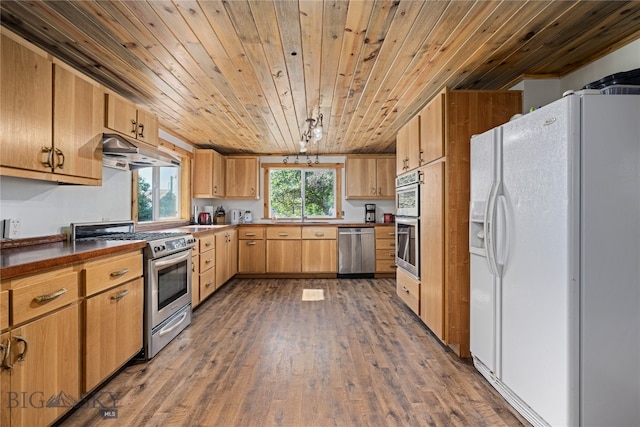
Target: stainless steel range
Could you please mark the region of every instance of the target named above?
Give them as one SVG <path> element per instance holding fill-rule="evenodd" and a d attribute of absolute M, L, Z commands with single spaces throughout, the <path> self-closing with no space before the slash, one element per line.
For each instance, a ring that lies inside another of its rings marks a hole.
<path fill-rule="evenodd" d="M 188 233 L 172 232 L 135 232 L 135 225 L 133 221 L 121 221 L 123 222 L 71 223 L 71 240 L 143 240 L 148 242 L 143 252 L 145 289 L 144 296 L 144 346 L 139 358 L 149 360 L 191 323 L 191 249 L 195 243 L 195 238 Z"/>

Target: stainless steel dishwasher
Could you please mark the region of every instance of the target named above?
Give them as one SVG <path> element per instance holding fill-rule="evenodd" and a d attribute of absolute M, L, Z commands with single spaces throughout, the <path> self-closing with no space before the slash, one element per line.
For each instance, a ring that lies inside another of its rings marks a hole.
<path fill-rule="evenodd" d="M 373 227 L 339 227 L 338 232 L 338 278 L 369 278 L 374 277 L 375 269 L 375 231 Z"/>

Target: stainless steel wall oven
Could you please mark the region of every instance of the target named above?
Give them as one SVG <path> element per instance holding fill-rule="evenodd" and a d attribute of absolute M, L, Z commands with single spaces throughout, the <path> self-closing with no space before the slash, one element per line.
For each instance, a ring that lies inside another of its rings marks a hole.
<path fill-rule="evenodd" d="M 397 266 L 413 276 L 419 279 L 420 275 L 419 263 L 420 253 L 419 247 L 420 191 L 420 175 L 418 171 L 413 171 L 396 178 L 396 262 Z"/>

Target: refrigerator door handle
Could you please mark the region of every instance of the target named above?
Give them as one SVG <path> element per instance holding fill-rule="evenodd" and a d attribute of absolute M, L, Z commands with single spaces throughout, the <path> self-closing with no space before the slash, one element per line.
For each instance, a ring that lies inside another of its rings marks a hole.
<path fill-rule="evenodd" d="M 485 221 L 485 236 L 487 259 L 490 270 L 494 276 L 498 274 L 497 264 L 495 258 L 496 254 L 495 249 L 495 239 L 496 235 L 495 230 L 495 207 L 498 190 L 498 185 L 493 181 L 489 194 L 488 201 L 486 206 Z"/>
<path fill-rule="evenodd" d="M 505 265 L 507 261 L 509 253 L 509 243 L 510 239 L 509 230 L 509 218 L 510 218 L 507 200 L 501 187 L 500 195 L 497 196 L 496 201 L 497 211 L 501 215 L 496 215 L 496 219 L 501 217 L 501 221 L 496 221 L 496 227 L 495 256 L 495 265 L 500 277 L 502 277 Z"/>

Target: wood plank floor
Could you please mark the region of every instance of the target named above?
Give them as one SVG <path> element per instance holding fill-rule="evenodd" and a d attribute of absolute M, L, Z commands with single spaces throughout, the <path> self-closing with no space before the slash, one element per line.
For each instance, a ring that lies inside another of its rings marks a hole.
<path fill-rule="evenodd" d="M 336 280 L 332 279 L 236 280 L 231 281 L 195 310 L 193 324 L 150 362 L 130 365 L 103 387 L 96 396 L 108 406 L 110 396 L 115 396 L 118 419 L 102 419 L 94 398 L 60 424 L 64 426 L 383 426 L 512 426 L 529 425 L 485 381 L 469 361 L 460 360 L 439 343 L 395 294 L 395 281 L 390 279 Z M 324 290 L 324 301 L 301 301 L 304 288 Z"/>

